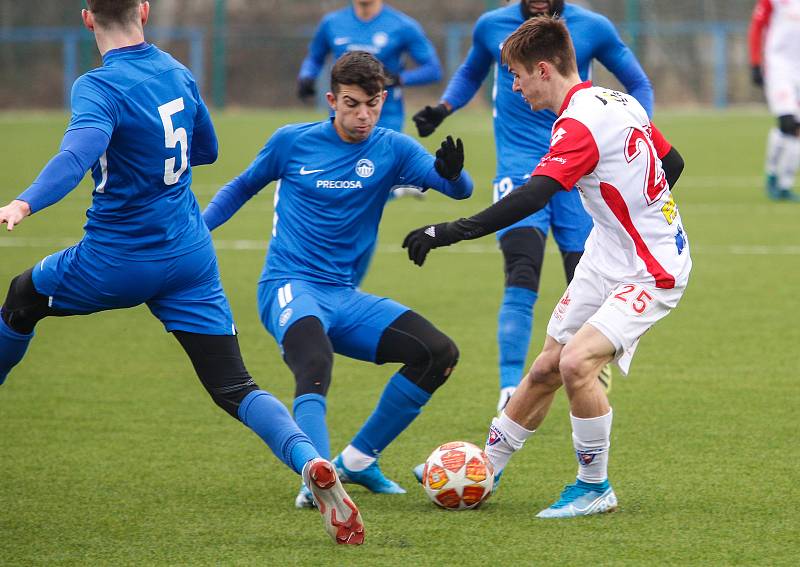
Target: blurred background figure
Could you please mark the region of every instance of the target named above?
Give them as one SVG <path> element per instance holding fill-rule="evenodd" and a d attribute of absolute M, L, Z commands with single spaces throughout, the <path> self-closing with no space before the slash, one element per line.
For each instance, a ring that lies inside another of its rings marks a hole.
<path fill-rule="evenodd" d="M 387 79 L 386 87 L 388 94 L 378 126 L 402 132 L 404 120 L 403 86 L 422 85 L 439 81 L 442 75 L 441 66 L 434 47 L 417 21 L 379 0 L 353 0 L 352 5 L 327 14 L 320 23 L 309 46 L 308 54 L 302 63 L 298 79 L 298 95 L 301 100 L 313 99 L 316 95 L 316 81 L 330 52 L 335 60 L 349 51 L 365 51 L 374 55 L 384 66 Z M 372 246 L 356 264 L 355 283 L 360 285 L 368 269 L 375 251 Z M 422 199 L 423 193 L 419 188 L 408 186 L 398 186 L 392 192 L 392 199 L 408 196 Z M 412 69 L 405 69 L 403 59 L 407 54 L 418 66 Z"/>
<path fill-rule="evenodd" d="M 328 14 L 321 21 L 309 46 L 308 53 L 302 64 L 298 78 L 298 96 L 304 101 L 316 96 L 316 81 L 330 52 L 335 60 L 346 52 L 359 50 L 371 53 L 384 65 L 388 79 L 386 86 L 389 93 L 378 126 L 389 128 L 396 131 L 403 131 L 404 109 L 402 87 L 428 84 L 439 81 L 442 75 L 440 63 L 433 45 L 417 21 L 379 0 L 353 0 L 352 5 Z M 412 69 L 405 69 L 403 59 L 407 54 L 418 66 Z"/>
<path fill-rule="evenodd" d="M 766 189 L 768 197 L 775 200 L 800 201 L 800 196 L 792 190 L 797 172 L 800 167 L 800 0 L 758 0 L 752 15 L 749 36 L 752 77 L 753 82 L 764 89 L 770 111 L 777 119 L 777 126 L 771 129 L 768 136 L 766 164 Z"/>

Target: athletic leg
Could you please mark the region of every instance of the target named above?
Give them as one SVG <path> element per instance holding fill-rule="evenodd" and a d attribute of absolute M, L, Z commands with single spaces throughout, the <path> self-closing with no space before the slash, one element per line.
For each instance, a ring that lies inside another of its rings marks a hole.
<path fill-rule="evenodd" d="M 797 172 L 800 167 L 800 125 L 793 114 L 779 116 L 777 127 L 770 131 L 768 142 L 767 161 L 767 178 L 769 197 L 785 200 L 795 200 L 793 188 Z"/>
<path fill-rule="evenodd" d="M 387 493 L 406 492 L 394 482 L 385 477 L 378 466 L 378 456 L 418 415 L 431 396 L 448 378 L 458 360 L 458 350 L 452 341 L 421 316 L 390 300 L 369 296 L 361 299 L 366 303 L 371 302 L 372 314 L 362 313 L 361 324 L 333 338 L 335 350 L 353 357 L 378 363 L 399 362 L 405 365 L 388 381 L 375 409 L 351 442 L 334 461 L 344 478 L 363 485 L 374 492 Z"/>
<path fill-rule="evenodd" d="M 538 290 L 546 240 L 545 233 L 538 228 L 527 227 L 515 229 L 503 234 L 499 241 L 504 258 L 505 284 L 503 301 L 498 316 L 498 327 L 497 336 L 499 356 L 499 370 L 501 395 L 498 404 L 498 411 L 502 410 L 524 374 L 524 368 L 533 325 L 533 309 L 538 297 Z"/>
<path fill-rule="evenodd" d="M 50 314 L 52 310 L 48 305 L 48 298 L 37 291 L 34 285 L 32 275 L 33 270 L 29 269 L 16 277 L 12 280 L 4 303 L 0 309 L 0 385 L 4 383 L 10 370 L 20 362 L 24 356 L 30 342 L 34 335 L 34 328 L 38 321 Z"/>

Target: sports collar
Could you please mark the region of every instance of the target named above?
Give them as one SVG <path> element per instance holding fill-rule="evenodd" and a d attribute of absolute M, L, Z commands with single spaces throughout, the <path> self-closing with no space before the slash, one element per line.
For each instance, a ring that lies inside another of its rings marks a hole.
<path fill-rule="evenodd" d="M 560 116 L 566 109 L 575 93 L 579 92 L 578 91 L 592 87 L 592 82 L 588 80 L 581 83 L 574 85 L 568 92 L 565 97 L 558 114 Z"/>
<path fill-rule="evenodd" d="M 109 58 L 128 53 L 139 51 L 145 51 L 152 46 L 146 42 L 143 42 L 138 44 L 114 49 L 107 51 L 103 56 L 103 60 L 104 62 Z"/>

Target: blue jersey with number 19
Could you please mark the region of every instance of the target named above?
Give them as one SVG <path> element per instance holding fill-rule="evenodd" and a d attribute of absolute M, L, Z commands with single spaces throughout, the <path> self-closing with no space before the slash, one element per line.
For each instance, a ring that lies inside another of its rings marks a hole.
<path fill-rule="evenodd" d="M 91 169 L 95 184 L 92 207 L 87 211 L 84 243 L 111 256 L 144 259 L 167 258 L 188 252 L 208 243 L 210 236 L 191 190 L 191 158 L 202 164 L 204 151 L 216 156 L 216 142 L 208 111 L 200 96 L 192 74 L 171 56 L 152 45 L 140 45 L 109 51 L 104 55 L 102 67 L 92 70 L 77 80 L 72 90 L 72 115 L 68 131 L 95 127 L 106 133 L 111 139 L 106 151 Z M 213 133 L 198 140 L 200 146 L 213 144 L 213 148 L 192 147 L 195 130 Z"/>

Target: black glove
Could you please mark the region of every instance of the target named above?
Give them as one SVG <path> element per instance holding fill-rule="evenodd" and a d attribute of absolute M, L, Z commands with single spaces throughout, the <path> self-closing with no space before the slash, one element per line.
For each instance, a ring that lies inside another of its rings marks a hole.
<path fill-rule="evenodd" d="M 431 249 L 450 245 L 460 240 L 450 223 L 441 223 L 419 228 L 409 233 L 405 238 L 402 246 L 407 249 L 409 259 L 417 265 L 421 267 L 424 263 L 428 253 Z"/>
<path fill-rule="evenodd" d="M 426 137 L 432 134 L 435 130 L 444 120 L 450 113 L 444 104 L 440 104 L 434 107 L 428 106 L 418 112 L 413 116 L 413 120 L 417 126 L 418 132 L 421 137 Z"/>
<path fill-rule="evenodd" d="M 402 86 L 402 80 L 400 75 L 398 74 L 387 71 L 385 71 L 384 75 L 386 80 L 384 85 L 386 88 L 397 87 Z"/>
<path fill-rule="evenodd" d="M 297 86 L 297 95 L 302 101 L 306 101 L 316 95 L 315 79 L 309 77 L 307 78 L 302 78 L 298 79 Z"/>
<path fill-rule="evenodd" d="M 760 65 L 752 65 L 751 70 L 751 79 L 754 85 L 759 87 L 763 87 L 764 81 L 762 69 Z"/>
<path fill-rule="evenodd" d="M 451 181 L 455 181 L 460 177 L 464 162 L 464 147 L 461 139 L 459 137 L 454 143 L 452 136 L 448 136 L 442 143 L 440 148 L 436 152 L 435 169 L 440 176 Z"/>

